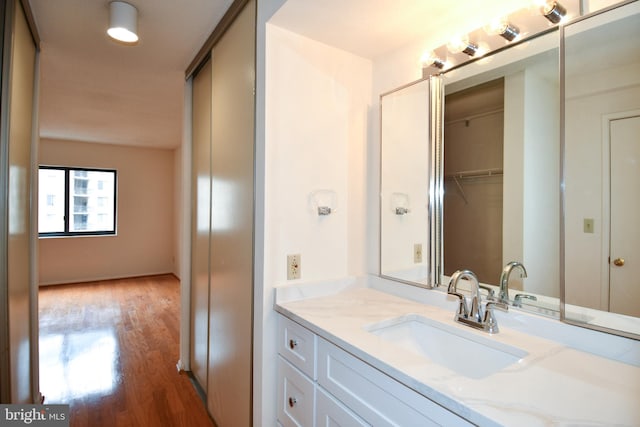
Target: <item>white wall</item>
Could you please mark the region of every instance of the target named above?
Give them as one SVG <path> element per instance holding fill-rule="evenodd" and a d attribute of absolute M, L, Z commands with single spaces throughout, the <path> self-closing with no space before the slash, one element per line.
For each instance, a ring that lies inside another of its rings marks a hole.
<path fill-rule="evenodd" d="M 112 168 L 118 171 L 117 236 L 93 236 L 85 237 L 41 238 L 39 244 L 39 257 L 40 285 L 87 281 L 146 275 L 170 273 L 174 271 L 175 236 L 174 231 L 174 152 L 169 150 L 141 148 L 102 144 L 42 139 L 40 146 L 40 164 L 46 165 L 106 168 Z"/>
<path fill-rule="evenodd" d="M 266 223 L 270 225 L 266 233 L 266 260 L 265 279 L 277 285 L 286 281 L 286 254 L 301 254 L 302 281 L 329 279 L 364 273 L 365 211 L 363 204 L 366 185 L 365 164 L 367 157 L 367 121 L 370 104 L 371 62 L 351 54 L 313 41 L 273 26 L 269 26 L 267 52 L 266 145 Z M 327 189 L 336 192 L 337 208 L 330 216 L 319 216 L 310 206 L 309 195 L 317 189 Z"/>
<path fill-rule="evenodd" d="M 533 66 L 524 72 L 525 85 L 524 130 L 523 140 L 524 154 L 524 168 L 520 173 L 524 174 L 523 203 L 523 250 L 522 263 L 527 267 L 526 292 L 559 298 L 559 224 L 560 214 L 559 170 L 560 144 L 559 131 L 560 127 L 559 95 L 559 85 L 556 77 L 549 79 L 545 77 L 546 73 L 540 73 Z M 555 61 L 551 65 L 553 72 L 557 70 Z M 505 257 L 503 265 L 512 260 Z"/>

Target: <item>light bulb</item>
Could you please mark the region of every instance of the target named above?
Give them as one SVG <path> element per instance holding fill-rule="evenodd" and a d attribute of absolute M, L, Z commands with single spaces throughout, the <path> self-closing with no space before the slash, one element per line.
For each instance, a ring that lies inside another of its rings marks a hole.
<path fill-rule="evenodd" d="M 541 8 L 542 14 L 553 24 L 557 24 L 561 22 L 566 15 L 568 10 L 556 1 L 546 1 Z"/>
<path fill-rule="evenodd" d="M 470 42 L 468 36 L 462 36 L 451 39 L 447 46 L 448 50 L 452 53 L 464 53 L 470 56 L 474 56 L 478 50 L 478 46 Z"/>
<path fill-rule="evenodd" d="M 492 21 L 488 24 L 484 26 L 485 32 L 490 35 L 499 35 L 508 41 L 512 41 L 518 37 L 521 31 L 514 25 L 510 23 L 504 18 L 500 18 Z"/>
<path fill-rule="evenodd" d="M 421 57 L 421 63 L 424 68 L 428 67 L 433 66 L 439 69 L 444 69 L 446 65 L 446 62 L 442 60 L 432 51 L 425 51 Z"/>

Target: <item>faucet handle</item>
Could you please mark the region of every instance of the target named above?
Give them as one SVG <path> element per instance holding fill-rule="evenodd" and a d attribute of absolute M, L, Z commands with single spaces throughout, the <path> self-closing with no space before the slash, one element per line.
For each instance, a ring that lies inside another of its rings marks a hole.
<path fill-rule="evenodd" d="M 493 308 L 503 311 L 508 312 L 508 305 L 502 302 L 494 301 L 490 301 L 485 304 L 484 325 L 484 330 L 491 334 L 498 333 L 499 331 L 498 325 L 493 312 Z"/>
<path fill-rule="evenodd" d="M 457 297 L 459 299 L 459 303 L 456 315 L 456 318 L 460 317 L 464 317 L 464 318 L 468 317 L 469 312 L 465 296 L 462 294 L 457 292 L 449 291 L 448 290 L 448 295 L 452 295 Z"/>
<path fill-rule="evenodd" d="M 537 297 L 532 295 L 526 294 L 516 294 L 513 302 L 513 306 L 516 307 L 522 307 L 522 299 L 528 299 L 533 301 L 537 301 Z"/>

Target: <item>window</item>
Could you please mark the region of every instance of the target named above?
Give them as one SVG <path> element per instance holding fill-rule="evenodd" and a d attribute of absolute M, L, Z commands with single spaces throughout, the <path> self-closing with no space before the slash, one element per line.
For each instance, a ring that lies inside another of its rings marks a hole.
<path fill-rule="evenodd" d="M 39 215 L 38 224 L 40 236 L 108 235 L 116 233 L 116 204 L 117 172 L 113 170 L 86 169 L 45 166 L 40 166 L 39 171 Z"/>

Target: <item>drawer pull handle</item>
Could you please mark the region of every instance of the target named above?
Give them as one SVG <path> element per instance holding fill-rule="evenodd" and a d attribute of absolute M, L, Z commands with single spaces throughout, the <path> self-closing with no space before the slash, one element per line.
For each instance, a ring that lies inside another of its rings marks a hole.
<path fill-rule="evenodd" d="M 291 339 L 289 341 L 289 346 L 292 351 L 298 344 L 297 340 Z"/>
<path fill-rule="evenodd" d="M 297 399 L 294 397 L 289 397 L 288 399 L 288 403 L 290 407 L 294 407 L 297 402 Z"/>

